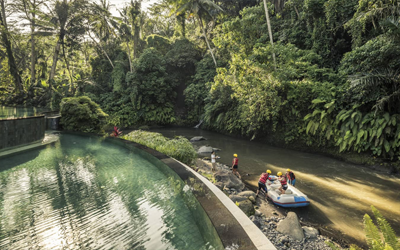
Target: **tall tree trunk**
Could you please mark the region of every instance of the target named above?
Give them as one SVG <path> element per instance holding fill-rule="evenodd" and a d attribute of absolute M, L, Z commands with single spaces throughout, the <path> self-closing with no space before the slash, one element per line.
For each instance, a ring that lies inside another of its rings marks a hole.
<path fill-rule="evenodd" d="M 134 58 L 138 58 L 139 54 L 139 41 L 140 29 L 139 25 L 135 24 L 134 29 L 134 49 L 133 54 L 134 52 Z"/>
<path fill-rule="evenodd" d="M 89 36 L 92 40 L 98 47 L 103 53 L 106 56 L 110 63 L 112 67 L 113 69 L 114 67 L 114 66 L 110 58 L 107 53 L 103 48 L 92 36 L 89 30 L 88 34 Z"/>
<path fill-rule="evenodd" d="M 12 46 L 10 40 L 8 36 L 9 32 L 8 31 L 6 19 L 5 10 L 4 0 L 0 1 L 1 6 L 0 21 L 1 34 L 1 38 L 6 49 L 8 60 L 9 69 L 10 73 L 14 79 L 16 90 L 17 93 L 21 93 L 23 89 L 22 86 L 22 81 L 20 76 L 18 70 L 13 53 L 12 48 Z"/>
<path fill-rule="evenodd" d="M 31 75 L 31 85 L 36 85 L 36 72 L 35 68 L 36 60 L 35 39 L 34 33 L 35 31 L 35 13 L 32 14 L 31 31 L 31 67 L 30 71 Z"/>
<path fill-rule="evenodd" d="M 202 22 L 201 16 L 200 18 L 199 16 L 199 21 L 201 28 L 203 32 L 203 34 L 205 38 L 206 43 L 213 59 L 213 61 L 215 65 L 215 67 L 217 67 L 217 63 L 214 55 L 210 46 L 207 36 L 204 26 Z"/>
<path fill-rule="evenodd" d="M 273 54 L 274 67 L 276 70 L 276 61 L 275 57 L 274 46 L 272 32 L 270 21 L 268 10 L 267 4 L 266 0 L 263 0 L 265 9 L 265 13 L 267 22 L 268 29 L 270 41 L 273 51 L 272 56 Z"/>
<path fill-rule="evenodd" d="M 60 35 L 56 45 L 53 57 L 53 61 L 49 78 L 50 85 L 53 80 L 55 75 L 56 68 L 61 45 L 63 39 L 62 35 Z"/>
<path fill-rule="evenodd" d="M 129 48 L 129 43 L 127 40 L 126 45 L 127 45 L 128 57 L 130 69 L 130 72 L 133 72 L 132 62 L 131 57 L 130 46 Z"/>

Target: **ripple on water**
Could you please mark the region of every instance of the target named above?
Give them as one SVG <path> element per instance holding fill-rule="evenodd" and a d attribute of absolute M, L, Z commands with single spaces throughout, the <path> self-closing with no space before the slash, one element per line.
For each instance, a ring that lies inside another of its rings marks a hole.
<path fill-rule="evenodd" d="M 0 166 L 14 166 L 4 170 L 0 169 L 0 249 L 80 249 L 85 248 L 94 249 L 206 249 L 206 244 L 181 195 L 171 184 L 172 180 L 160 172 L 158 168 L 143 158 L 123 148 L 91 138 L 62 135 L 59 143 L 28 156 L 20 155 L 0 160 Z M 13 164 L 18 157 L 27 157 L 23 164 Z"/>

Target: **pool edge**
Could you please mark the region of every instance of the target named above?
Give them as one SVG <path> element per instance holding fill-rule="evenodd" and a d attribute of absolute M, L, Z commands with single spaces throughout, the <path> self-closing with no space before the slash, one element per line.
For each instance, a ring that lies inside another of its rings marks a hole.
<path fill-rule="evenodd" d="M 138 143 L 119 138 L 106 137 L 107 140 L 117 140 L 126 144 L 132 145 L 139 149 L 144 151 L 161 161 L 177 174 L 183 181 L 187 181 L 189 178 L 194 177 L 204 185 L 217 199 L 220 204 L 207 204 L 209 201 L 203 197 L 199 197 L 198 193 L 194 192 L 195 197 L 204 209 L 215 228 L 225 248 L 238 244 L 240 249 L 247 250 L 251 250 L 255 249 L 260 250 L 276 250 L 275 247 L 261 231 L 247 216 L 242 210 L 219 189 L 207 179 L 185 164 L 160 152 Z M 231 225 L 221 224 L 221 220 L 228 220 L 231 215 L 235 221 L 230 221 Z M 238 229 L 238 225 L 244 231 L 245 235 Z M 218 211 L 214 211 L 216 207 Z"/>

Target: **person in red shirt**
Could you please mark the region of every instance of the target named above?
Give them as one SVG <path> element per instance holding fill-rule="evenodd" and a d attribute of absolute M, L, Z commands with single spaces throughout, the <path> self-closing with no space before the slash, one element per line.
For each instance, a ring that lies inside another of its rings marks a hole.
<path fill-rule="evenodd" d="M 256 198 L 258 195 L 260 190 L 262 189 L 265 191 L 265 195 L 267 199 L 267 195 L 268 191 L 266 186 L 266 182 L 269 178 L 269 176 L 271 173 L 271 171 L 269 170 L 267 170 L 266 173 L 262 173 L 260 176 L 260 178 L 258 182 L 258 189 L 256 193 Z"/>
<path fill-rule="evenodd" d="M 284 176 L 282 176 L 282 172 L 279 172 L 277 173 L 278 179 L 281 183 L 281 187 L 279 189 L 281 192 L 281 194 L 285 194 L 285 189 L 286 191 L 288 187 L 286 177 Z"/>
<path fill-rule="evenodd" d="M 296 178 L 293 172 L 289 169 L 287 169 L 286 176 L 287 181 L 288 179 L 288 183 L 292 185 L 293 186 L 295 186 Z"/>
<path fill-rule="evenodd" d="M 237 172 L 238 166 L 238 160 L 239 162 L 238 156 L 237 154 L 233 154 L 234 157 L 232 163 L 232 171 L 234 175 L 237 175 L 240 179 L 241 177 L 238 171 Z"/>

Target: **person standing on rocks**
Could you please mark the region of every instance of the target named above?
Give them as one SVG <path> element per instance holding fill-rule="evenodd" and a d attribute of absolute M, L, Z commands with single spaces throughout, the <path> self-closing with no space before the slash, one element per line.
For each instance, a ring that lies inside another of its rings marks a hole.
<path fill-rule="evenodd" d="M 270 173 L 271 175 L 271 170 L 267 170 L 266 173 L 262 173 L 260 176 L 260 178 L 258 184 L 258 189 L 256 193 L 256 198 L 258 195 L 260 190 L 263 189 L 265 192 L 265 196 L 267 200 L 267 195 L 268 191 L 266 186 L 266 182 L 269 178 Z"/>
<path fill-rule="evenodd" d="M 281 194 L 285 194 L 285 189 L 286 191 L 288 187 L 286 177 L 284 176 L 282 176 L 282 172 L 279 172 L 277 173 L 278 179 L 281 183 L 281 187 L 279 189 L 281 192 Z"/>
<path fill-rule="evenodd" d="M 238 156 L 237 154 L 233 154 L 234 157 L 232 163 L 232 170 L 233 174 L 237 176 L 241 179 L 241 177 L 238 171 L 237 172 L 238 166 L 238 160 L 239 162 Z"/>
<path fill-rule="evenodd" d="M 213 170 L 213 173 L 216 169 L 216 159 L 220 157 L 216 156 L 214 149 L 211 154 L 212 172 Z"/>
<path fill-rule="evenodd" d="M 294 173 L 289 169 L 287 169 L 286 176 L 287 181 L 288 179 L 288 183 L 292 185 L 293 186 L 295 186 L 296 179 Z"/>

